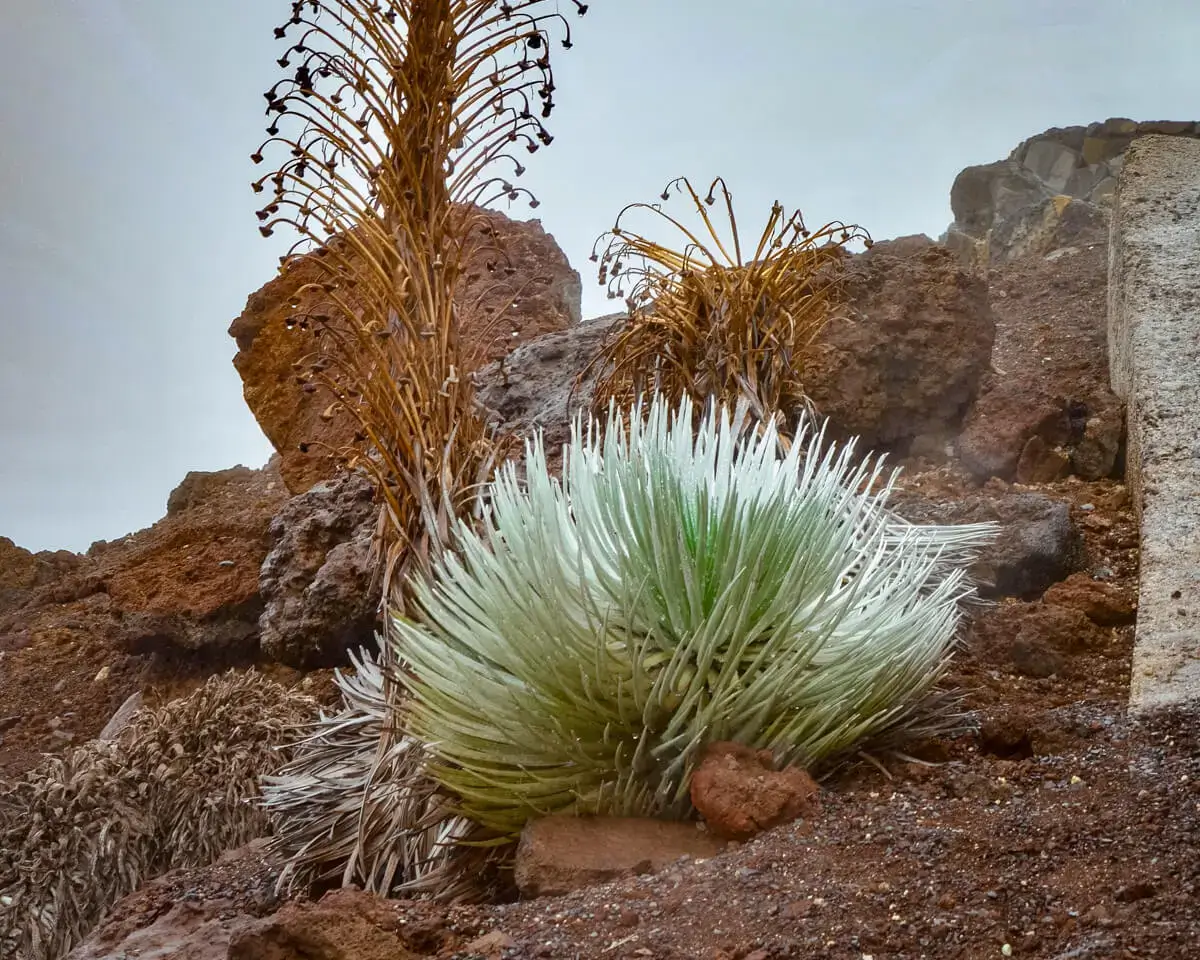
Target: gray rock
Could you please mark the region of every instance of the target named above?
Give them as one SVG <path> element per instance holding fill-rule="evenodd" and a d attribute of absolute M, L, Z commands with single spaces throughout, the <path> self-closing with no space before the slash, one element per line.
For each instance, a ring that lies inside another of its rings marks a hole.
<path fill-rule="evenodd" d="M 965 168 L 956 178 L 951 189 L 951 206 L 955 217 L 954 228 L 962 233 L 982 240 L 1000 224 L 1012 222 L 1038 206 L 1052 194 L 1043 181 L 1020 163 L 1008 160 Z"/>
<path fill-rule="evenodd" d="M 1034 599 L 1055 583 L 1064 579 L 1076 569 L 1081 551 L 1081 537 L 1071 518 L 1069 504 L 1040 494 L 1028 493 L 1010 493 L 998 496 L 978 495 L 950 503 L 936 504 L 917 497 L 899 497 L 895 505 L 900 515 L 915 523 L 967 523 L 994 521 L 1000 523 L 1000 533 L 996 540 L 981 553 L 971 570 L 981 596 L 993 598 L 1007 596 Z"/>
<path fill-rule="evenodd" d="M 552 453 L 568 440 L 571 419 L 577 409 L 590 404 L 595 381 L 594 374 L 577 384 L 577 380 L 601 346 L 608 331 L 625 318 L 626 314 L 612 314 L 590 320 L 564 331 L 545 334 L 515 349 L 507 358 L 484 367 L 477 376 L 479 402 L 488 411 L 493 422 L 506 431 L 526 435 L 539 428 L 543 429 L 548 453 Z"/>
<path fill-rule="evenodd" d="M 1080 155 L 1077 151 L 1064 144 L 1048 139 L 1034 141 L 1024 157 L 1024 166 L 1040 179 L 1051 192 L 1058 193 L 1064 190 L 1080 163 Z"/>
<path fill-rule="evenodd" d="M 269 530 L 272 546 L 260 570 L 259 587 L 265 606 L 259 621 L 261 650 L 269 657 L 287 665 L 307 668 L 344 663 L 346 650 L 372 642 L 379 596 L 373 586 L 374 566 L 370 561 L 370 548 L 377 515 L 371 482 L 359 475 L 348 474 L 336 480 L 320 484 L 304 494 L 291 498 L 273 519 Z"/>
<path fill-rule="evenodd" d="M 955 181 L 950 195 L 954 219 L 942 240 L 967 261 L 996 264 L 1027 255 L 1040 255 L 1076 239 L 1105 231 L 1114 184 L 1125 151 L 1137 137 L 1154 133 L 1196 137 L 1196 125 L 1189 121 L 1154 121 L 1138 123 L 1126 118 L 1113 118 L 1084 127 L 1053 128 L 1023 142 L 1004 161 L 965 168 Z"/>

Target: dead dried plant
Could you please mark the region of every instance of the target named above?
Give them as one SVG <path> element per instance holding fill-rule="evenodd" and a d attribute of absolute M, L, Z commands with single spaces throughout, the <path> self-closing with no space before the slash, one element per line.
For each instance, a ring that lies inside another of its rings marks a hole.
<path fill-rule="evenodd" d="M 330 390 L 330 415 L 345 409 L 360 428 L 346 458 L 373 473 L 382 505 L 377 541 L 385 602 L 394 611 L 404 610 L 408 584 L 419 581 L 449 544 L 456 523 L 476 509 L 479 490 L 506 449 L 489 431 L 476 408 L 470 361 L 460 337 L 456 298 L 467 262 L 493 247 L 492 229 L 479 211 L 497 199 L 537 201 L 513 181 L 525 172 L 515 152 L 534 153 L 553 141 L 543 122 L 553 111 L 555 87 L 549 52 L 553 36 L 570 48 L 570 27 L 556 0 L 297 0 L 276 35 L 290 44 L 278 63 L 289 75 L 266 93 L 270 139 L 251 157 L 256 163 L 279 151 L 283 162 L 253 188 L 274 193 L 258 214 L 264 236 L 284 227 L 300 235 L 281 267 L 311 255 L 324 275 L 295 292 L 293 323 L 322 338 L 322 349 L 297 373 L 305 391 Z M 424 800 L 398 805 L 397 791 L 404 783 L 436 805 L 422 786 L 423 759 L 399 730 L 398 662 L 385 642 L 378 665 L 340 683 L 345 708 L 320 722 L 285 773 L 265 786 L 293 878 L 337 876 L 382 891 L 427 874 L 439 832 L 438 817 L 422 832 Z M 580 15 L 588 6 L 569 0 Z"/>
<path fill-rule="evenodd" d="M 460 341 L 455 296 L 466 261 L 491 239 L 491 227 L 474 212 L 495 200 L 533 197 L 511 181 L 525 171 L 511 151 L 521 147 L 532 153 L 553 140 L 542 122 L 553 110 L 554 83 L 548 51 L 556 26 L 570 38 L 565 18 L 543 0 L 499 3 L 476 0 L 297 0 L 288 21 L 274 31 L 290 43 L 278 62 L 289 74 L 266 93 L 269 138 L 251 157 L 257 164 L 276 151 L 284 156 L 277 170 L 254 183 L 255 191 L 273 190 L 271 200 L 258 212 L 264 236 L 286 227 L 300 236 L 281 266 L 311 253 L 321 266 L 322 279 L 297 291 L 295 300 L 317 293 L 324 308 L 296 314 L 291 321 L 326 339 L 318 356 L 299 374 L 308 389 L 324 385 L 333 395 L 333 409 L 346 409 L 359 424 L 358 447 L 345 452 L 374 474 L 383 506 L 388 584 L 401 584 L 446 544 L 452 519 L 468 512 L 495 459 L 496 445 L 475 407 L 473 387 Z"/>
<path fill-rule="evenodd" d="M 621 211 L 612 230 L 598 240 L 591 259 L 599 263 L 599 282 L 607 285 L 610 298 L 624 298 L 629 312 L 629 323 L 616 327 L 584 375 L 600 370 L 593 408 L 602 417 L 613 400 L 622 409 L 653 393 L 676 401 L 688 396 L 699 410 L 714 401 L 733 405 L 743 400 L 760 421 L 770 420 L 784 430 L 808 407 L 803 378 L 804 352 L 839 306 L 846 245 L 858 239 L 870 245 L 870 236 L 858 226 L 832 222 L 810 232 L 798 210 L 789 214 L 776 202 L 752 252 L 741 242 L 731 194 L 722 178 L 715 179 L 702 197 L 686 178 L 678 178 L 662 192 L 661 201 L 669 201 L 673 190 L 689 199 L 701 223 L 692 228 L 657 204 L 633 203 Z M 626 225 L 636 214 L 647 214 L 678 232 L 680 243 L 667 246 Z M 719 202 L 727 223 L 719 225 L 708 209 Z"/>
<path fill-rule="evenodd" d="M 0 956 L 14 960 L 57 960 L 81 940 L 116 901 L 156 876 L 174 868 L 199 866 L 267 831 L 267 818 L 253 799 L 257 795 L 259 777 L 278 768 L 288 757 L 281 749 L 294 727 L 317 714 L 313 699 L 251 672 L 214 677 L 190 696 L 155 709 L 138 711 L 116 740 L 94 740 L 51 759 L 0 789 Z"/>

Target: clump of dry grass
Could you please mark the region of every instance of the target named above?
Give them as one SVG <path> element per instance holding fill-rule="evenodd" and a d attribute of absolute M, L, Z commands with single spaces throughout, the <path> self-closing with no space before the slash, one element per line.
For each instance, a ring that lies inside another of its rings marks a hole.
<path fill-rule="evenodd" d="M 276 769 L 287 757 L 279 751 L 293 728 L 316 715 L 315 701 L 252 672 L 214 677 L 190 696 L 137 714 L 117 739 L 95 740 L 48 760 L 16 781 L 0 787 L 0 956 L 14 960 L 58 960 L 89 932 L 115 902 L 155 876 L 175 868 L 199 866 L 265 832 L 267 820 L 255 802 L 259 777 Z"/>
<path fill-rule="evenodd" d="M 279 877 L 279 889 L 292 892 L 316 885 L 355 883 L 382 893 L 431 896 L 444 901 L 487 899 L 495 878 L 489 874 L 489 852 L 458 845 L 475 832 L 475 826 L 455 811 L 450 798 L 427 773 L 428 751 L 426 744 L 391 727 L 397 723 L 395 707 L 385 696 L 382 670 L 378 660 L 365 651 L 354 657 L 355 673 L 338 677 L 345 706 L 336 715 L 323 716 L 297 748 L 293 759 L 263 781 L 264 804 L 273 822 L 275 847 L 288 858 Z"/>
<path fill-rule="evenodd" d="M 743 401 L 760 421 L 770 420 L 784 430 L 808 407 L 803 378 L 803 352 L 838 307 L 846 245 L 858 239 L 870 244 L 869 234 L 857 226 L 833 222 L 810 232 L 799 210 L 789 214 L 776 202 L 752 252 L 742 244 L 730 194 L 722 178 L 715 179 L 703 197 L 682 177 L 668 185 L 660 199 L 669 201 L 672 189 L 690 199 L 701 223 L 692 228 L 657 204 L 635 203 L 622 210 L 612 231 L 599 238 L 592 259 L 599 262 L 599 278 L 613 298 L 625 298 L 630 321 L 614 331 L 589 369 L 602 371 L 595 394 L 595 411 L 603 416 L 612 401 L 625 408 L 644 395 L 656 394 L 675 401 L 688 396 L 697 410 L 714 401 L 733 405 Z M 674 245 L 662 244 L 625 224 L 638 213 L 647 213 L 676 231 L 680 240 Z M 708 210 L 719 200 L 728 224 L 722 229 Z"/>

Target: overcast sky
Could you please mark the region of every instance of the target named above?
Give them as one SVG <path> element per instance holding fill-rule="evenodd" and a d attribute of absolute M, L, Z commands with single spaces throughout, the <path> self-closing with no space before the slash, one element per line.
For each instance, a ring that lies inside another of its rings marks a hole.
<path fill-rule="evenodd" d="M 0 533 L 30 548 L 84 548 L 148 525 L 164 514 L 167 495 L 188 470 L 262 465 L 271 450 L 243 402 L 227 328 L 251 292 L 271 277 L 279 250 L 257 235 L 249 156 L 262 137 L 262 93 L 277 77 L 272 27 L 287 16 L 289 0 L 0 0 L 0 471 Z M 675 175 L 727 177 L 746 228 L 776 199 L 803 210 L 811 225 L 834 217 L 861 223 L 878 239 L 914 232 L 940 233 L 949 221 L 948 188 L 962 166 L 1003 158 L 1021 139 L 1045 129 L 1115 116 L 1192 120 L 1200 102 L 1200 5 L 1191 0 L 924 0 L 593 0 L 570 51 L 557 54 L 554 146 L 533 158 L 525 181 L 543 201 L 537 212 L 585 277 L 585 316 L 609 311 L 585 256 L 625 202 L 652 198 Z"/>

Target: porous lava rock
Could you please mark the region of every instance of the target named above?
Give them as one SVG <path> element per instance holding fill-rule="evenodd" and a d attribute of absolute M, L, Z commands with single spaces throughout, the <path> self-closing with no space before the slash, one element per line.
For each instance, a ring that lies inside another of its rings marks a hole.
<path fill-rule="evenodd" d="M 270 523 L 271 548 L 260 570 L 259 587 L 265 606 L 260 619 L 260 644 L 269 658 L 296 668 L 344 663 L 347 649 L 372 642 L 379 594 L 373 587 L 375 567 L 371 560 L 371 545 L 377 512 L 372 483 L 363 475 L 347 473 L 335 480 L 319 483 L 306 493 L 290 499 Z"/>
<path fill-rule="evenodd" d="M 297 365 L 317 353 L 320 346 L 312 328 L 305 329 L 288 321 L 315 308 L 318 294 L 300 289 L 323 279 L 323 270 L 311 255 L 289 265 L 282 273 L 249 297 L 245 309 L 228 330 L 239 346 L 233 362 L 243 381 L 243 397 L 281 458 L 281 473 L 289 491 L 298 494 L 335 475 L 337 465 L 331 454 L 352 443 L 355 425 L 348 413 L 328 410 L 332 398 L 320 389 L 308 393 L 297 381 Z M 465 267 L 458 302 L 463 350 L 473 366 L 504 356 L 521 343 L 548 332 L 566 329 L 580 322 L 581 282 L 562 251 L 537 220 L 517 222 L 496 211 L 481 211 L 491 232 Z"/>
<path fill-rule="evenodd" d="M 709 830 L 718 836 L 732 840 L 747 840 L 767 829 L 802 818 L 811 819 L 820 812 L 818 786 L 808 773 L 799 767 L 791 766 L 776 771 L 770 750 L 756 750 L 739 743 L 719 742 L 709 745 L 692 777 L 690 794 L 693 805 L 703 817 Z"/>

